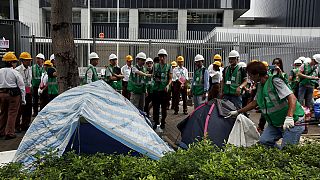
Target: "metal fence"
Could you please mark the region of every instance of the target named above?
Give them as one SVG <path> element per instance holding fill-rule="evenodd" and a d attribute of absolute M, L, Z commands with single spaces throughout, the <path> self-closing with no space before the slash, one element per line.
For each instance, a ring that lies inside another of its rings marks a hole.
<path fill-rule="evenodd" d="M 185 57 L 185 66 L 192 72 L 194 68 L 193 60 L 196 54 L 202 54 L 205 59 L 205 67 L 212 63 L 212 57 L 217 53 L 221 55 L 223 59 L 223 63 L 227 66 L 228 62 L 227 57 L 229 52 L 234 49 L 239 50 L 241 61 L 248 62 L 253 59 L 264 60 L 270 63 L 276 57 L 283 59 L 285 72 L 289 72 L 294 60 L 301 56 L 310 57 L 316 53 L 320 53 L 320 36 L 294 35 L 253 34 L 226 32 L 221 32 L 214 30 L 210 32 L 196 31 L 181 32 L 173 30 L 138 29 L 138 32 L 125 27 L 120 29 L 121 39 L 117 40 L 114 36 L 105 35 L 105 39 L 96 38 L 84 39 L 82 33 L 85 32 L 80 25 L 74 25 L 75 39 L 75 49 L 77 57 L 78 67 L 84 67 L 88 65 L 88 54 L 93 51 L 97 52 L 101 58 L 100 66 L 108 65 L 108 56 L 112 53 L 117 53 L 117 45 L 119 48 L 119 67 L 125 64 L 124 60 L 126 55 L 130 54 L 134 56 L 141 51 L 146 53 L 148 57 L 155 58 L 157 55 L 158 50 L 163 48 L 168 51 L 168 62 L 175 60 L 177 56 L 181 55 Z M 37 34 L 37 26 L 31 25 L 29 31 L 21 35 L 21 42 L 28 42 L 21 45 L 21 51 L 31 51 L 35 53 L 43 53 L 48 59 L 52 51 L 50 33 L 39 33 L 43 36 L 35 36 L 32 38 L 31 34 Z M 95 24 L 95 31 L 91 31 L 93 37 L 98 37 L 98 32 L 103 32 L 106 34 L 114 34 L 115 29 L 112 27 L 98 27 Z M 79 28 L 82 31 L 79 33 Z M 176 37 L 173 40 L 172 36 Z"/>

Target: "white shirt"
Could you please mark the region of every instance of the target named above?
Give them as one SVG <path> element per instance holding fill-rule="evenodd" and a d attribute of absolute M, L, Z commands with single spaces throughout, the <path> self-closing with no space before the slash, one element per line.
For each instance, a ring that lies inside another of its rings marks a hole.
<path fill-rule="evenodd" d="M 211 64 L 210 66 L 209 64 L 208 71 L 210 78 L 211 76 L 212 82 L 210 83 L 219 83 L 221 82 L 223 77 L 222 76 L 221 67 L 219 71 L 215 71 L 213 68 L 213 64 Z"/>
<path fill-rule="evenodd" d="M 127 64 L 125 65 L 121 68 L 121 72 L 124 76 L 123 81 L 128 81 L 129 79 L 130 74 L 131 72 L 131 68 L 133 67 L 129 67 Z"/>
<path fill-rule="evenodd" d="M 48 81 L 48 77 L 47 72 L 43 72 L 45 73 L 42 73 L 40 87 L 42 84 L 43 87 L 47 85 Z"/>
<path fill-rule="evenodd" d="M 26 95 L 24 82 L 22 77 L 20 73 L 12 68 L 3 68 L 1 69 L 0 70 L 0 89 L 5 88 L 14 88 L 19 87 L 19 88 L 21 92 L 21 97 L 24 104 L 25 104 L 25 95 Z"/>
<path fill-rule="evenodd" d="M 180 80 L 178 79 L 182 76 L 187 80 L 189 80 L 188 74 L 188 70 L 184 67 L 176 66 L 178 67 L 175 67 L 172 71 L 172 81 Z"/>
<path fill-rule="evenodd" d="M 31 87 L 32 74 L 32 70 L 30 66 L 27 67 L 29 68 L 25 68 L 25 67 L 22 63 L 21 65 L 15 68 L 21 75 L 23 79 L 24 83 L 26 87 Z"/>

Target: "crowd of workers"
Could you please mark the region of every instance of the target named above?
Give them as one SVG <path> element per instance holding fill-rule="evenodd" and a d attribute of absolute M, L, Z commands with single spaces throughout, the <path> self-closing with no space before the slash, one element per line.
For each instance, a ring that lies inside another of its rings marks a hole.
<path fill-rule="evenodd" d="M 191 79 L 187 69 L 184 65 L 184 56 L 179 56 L 171 63 L 167 60 L 168 55 L 166 49 L 159 49 L 157 58 L 151 59 L 143 52 L 138 53 L 134 58 L 130 55 L 125 56 L 126 64 L 119 68 L 117 55 L 113 54 L 109 55 L 109 64 L 101 70 L 101 77 L 96 68 L 99 63 L 99 55 L 93 51 L 89 56 L 90 63 L 86 71 L 82 85 L 102 79 L 118 92 L 131 101 L 139 110 L 145 112 L 150 118 L 150 108 L 153 107 L 153 113 L 154 129 L 160 126 L 161 130 L 165 128 L 167 113 L 170 103 L 175 115 L 179 113 L 179 101 L 183 103 L 182 110 L 184 114 L 188 115 L 187 102 L 189 88 L 192 96 L 195 110 L 201 104 L 214 98 L 221 98 L 231 101 L 238 110 L 230 112 L 230 116 L 236 116 L 240 113 L 245 113 L 250 110 L 259 107 L 262 114 L 258 129 L 262 134 L 260 142 L 275 147 L 275 141 L 283 136 L 283 144 L 289 143 L 294 145 L 306 127 L 297 125 L 304 122 L 304 110 L 302 105 L 312 109 L 312 100 L 313 89 L 317 86 L 320 72 L 317 64 L 320 62 L 320 54 L 316 54 L 311 58 L 300 58 L 294 61 L 294 66 L 289 75 L 284 73 L 282 60 L 276 57 L 270 66 L 267 62 L 254 60 L 249 63 L 239 62 L 240 56 L 236 49 L 230 52 L 228 58 L 229 65 L 223 68 L 222 57 L 218 54 L 214 55 L 213 61 L 207 69 L 204 65 L 205 58 L 199 54 L 194 57 L 195 69 Z M 21 65 L 16 67 L 19 61 L 13 52 L 5 53 L 3 60 L 6 66 L 0 70 L 0 102 L 1 106 L 0 123 L 0 135 L 8 139 L 15 138 L 15 132 L 24 131 L 29 127 L 33 106 L 33 116 L 36 116 L 39 110 L 39 99 L 40 101 L 40 110 L 49 102 L 58 95 L 57 73 L 55 68 L 54 55 L 51 55 L 50 60 L 45 60 L 44 55 L 40 53 L 36 57 L 36 63 L 31 67 L 32 58 L 28 52 L 21 53 L 19 57 Z M 267 120 L 268 126 L 264 128 Z"/>

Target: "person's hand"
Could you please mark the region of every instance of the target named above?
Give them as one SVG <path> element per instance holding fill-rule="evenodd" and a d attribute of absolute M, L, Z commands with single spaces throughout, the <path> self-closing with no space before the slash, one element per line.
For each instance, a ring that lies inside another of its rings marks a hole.
<path fill-rule="evenodd" d="M 241 88 L 239 86 L 236 90 L 236 95 L 239 96 L 240 96 L 241 92 Z"/>
<path fill-rule="evenodd" d="M 39 97 L 42 93 L 44 91 L 39 88 L 38 91 L 38 92 Z"/>
<path fill-rule="evenodd" d="M 206 100 L 206 94 L 205 92 L 202 96 L 202 99 L 203 101 Z"/>
<path fill-rule="evenodd" d="M 152 77 L 152 74 L 146 74 L 146 77 Z"/>
<path fill-rule="evenodd" d="M 169 92 L 170 87 L 169 83 L 165 88 L 165 92 Z"/>
<path fill-rule="evenodd" d="M 22 99 L 22 103 L 21 101 L 22 105 L 26 105 L 26 100 L 24 99 Z"/>
<path fill-rule="evenodd" d="M 284 130 L 289 129 L 293 127 L 294 127 L 294 122 L 293 117 L 291 117 L 287 116 L 285 119 L 283 126 L 283 128 Z"/>
<path fill-rule="evenodd" d="M 234 111 L 230 111 L 226 117 L 224 118 L 234 118 L 238 116 L 239 114 L 240 113 L 236 110 Z"/>

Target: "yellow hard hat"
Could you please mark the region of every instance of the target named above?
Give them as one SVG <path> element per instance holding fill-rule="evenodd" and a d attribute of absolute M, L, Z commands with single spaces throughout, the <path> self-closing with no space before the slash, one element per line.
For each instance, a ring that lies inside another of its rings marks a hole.
<path fill-rule="evenodd" d="M 33 60 L 32 59 L 31 55 L 27 52 L 22 52 L 19 57 L 19 59 L 29 60 Z"/>
<path fill-rule="evenodd" d="M 172 61 L 171 64 L 173 66 L 177 66 L 177 62 L 176 61 Z"/>
<path fill-rule="evenodd" d="M 264 61 L 261 62 L 267 67 L 269 66 L 268 62 Z"/>
<path fill-rule="evenodd" d="M 5 53 L 2 59 L 2 61 L 3 61 L 7 62 L 18 61 L 17 57 L 15 56 L 14 52 L 9 52 Z"/>
<path fill-rule="evenodd" d="M 256 59 L 252 60 L 250 61 L 252 62 L 259 62 L 259 60 L 254 60 Z"/>
<path fill-rule="evenodd" d="M 214 55 L 214 58 L 212 59 L 216 60 L 220 60 L 221 62 L 222 58 L 219 54 Z"/>
<path fill-rule="evenodd" d="M 53 65 L 50 60 L 46 60 L 44 63 L 44 65 L 47 65 L 52 66 Z"/>
<path fill-rule="evenodd" d="M 132 61 L 133 59 L 134 58 L 130 55 L 127 55 L 126 57 L 126 61 Z"/>
<path fill-rule="evenodd" d="M 184 57 L 182 56 L 178 56 L 177 58 L 177 62 L 184 62 Z"/>
<path fill-rule="evenodd" d="M 217 66 L 221 67 L 221 62 L 217 61 L 216 60 L 213 64 L 213 65 L 217 65 Z"/>

